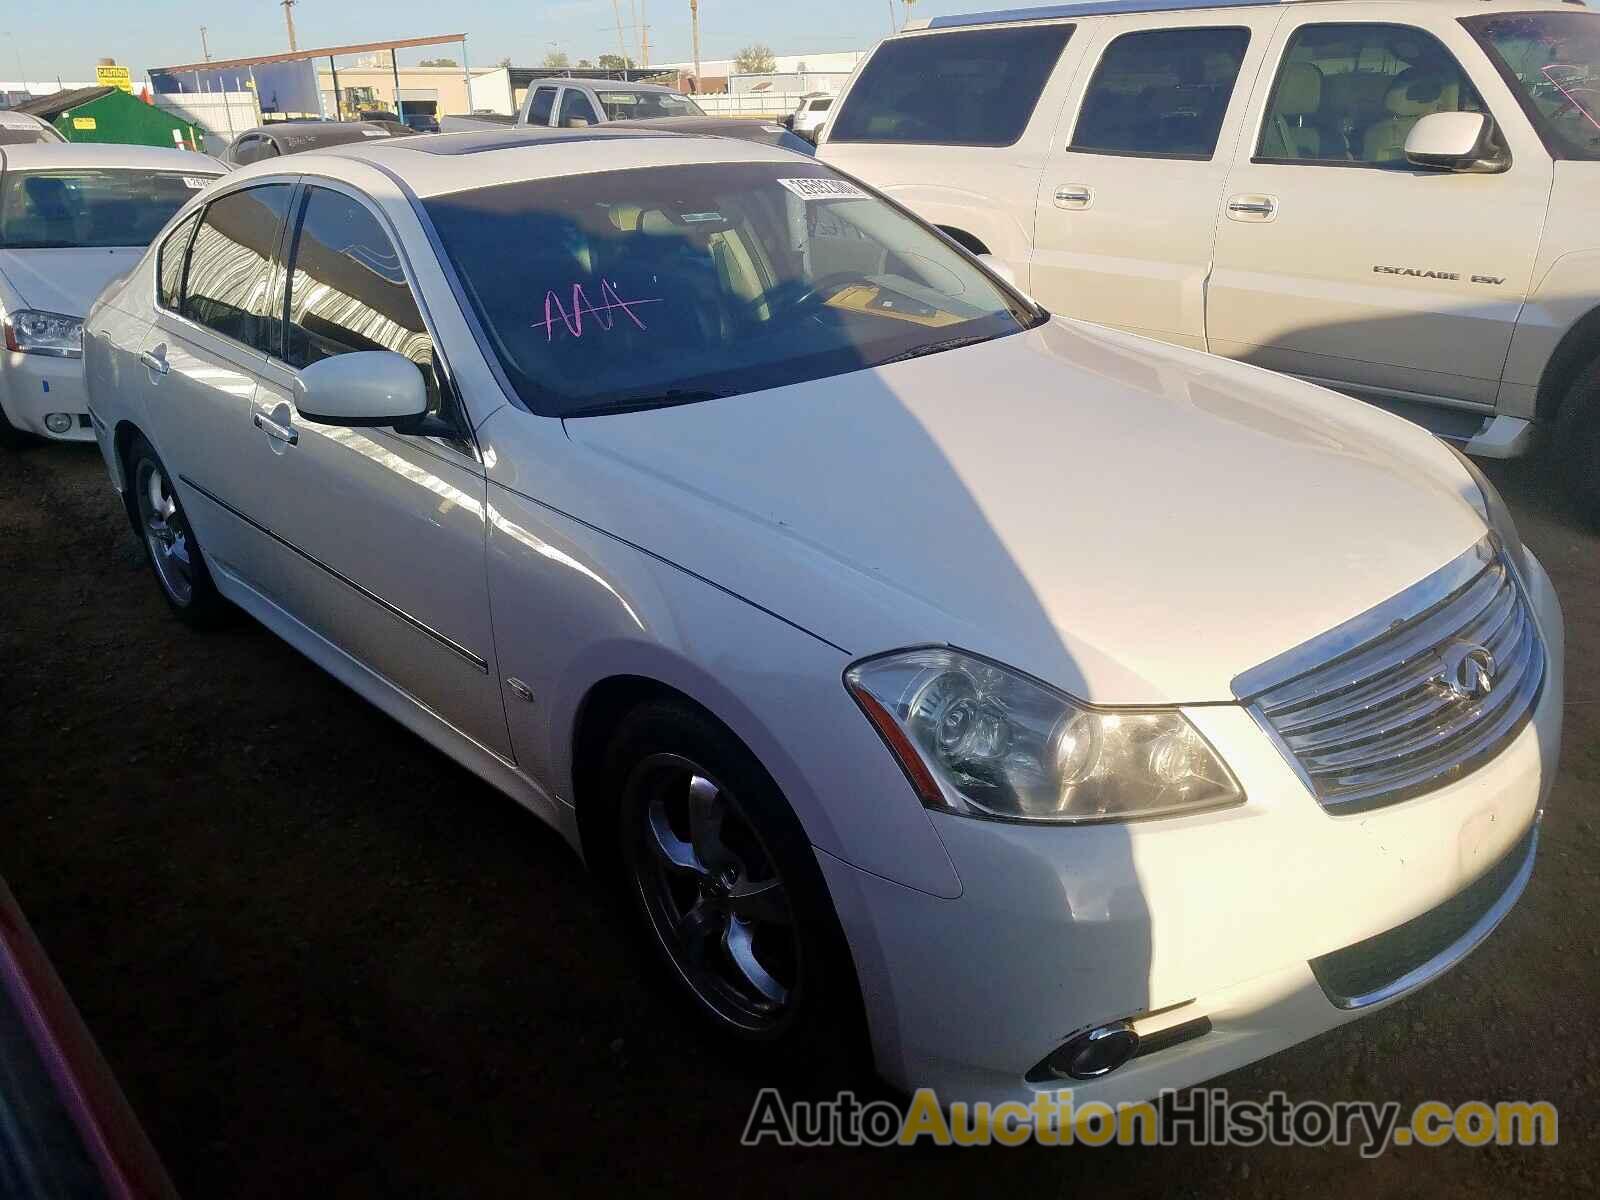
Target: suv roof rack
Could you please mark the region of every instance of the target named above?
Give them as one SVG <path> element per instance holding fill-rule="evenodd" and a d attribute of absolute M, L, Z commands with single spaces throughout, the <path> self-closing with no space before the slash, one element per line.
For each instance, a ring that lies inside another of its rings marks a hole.
<path fill-rule="evenodd" d="M 928 20 L 925 27 L 931 29 L 1025 21 L 1049 20 L 1069 17 L 1219 8 L 1249 7 L 1284 3 L 1288 0 L 1081 0 L 1081 2 L 1022 9 L 997 10 L 972 14 L 937 16 Z"/>

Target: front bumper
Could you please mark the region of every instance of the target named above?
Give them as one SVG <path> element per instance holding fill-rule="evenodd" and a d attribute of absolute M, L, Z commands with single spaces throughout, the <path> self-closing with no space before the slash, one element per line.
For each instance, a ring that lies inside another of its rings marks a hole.
<path fill-rule="evenodd" d="M 94 435 L 89 414 L 82 359 L 18 353 L 0 348 L 0 406 L 11 425 L 19 430 L 56 441 L 93 441 Z M 65 413 L 72 421 L 65 433 L 52 432 L 46 425 L 45 418 L 50 413 Z"/>
<path fill-rule="evenodd" d="M 1383 1006 L 1448 969 L 1488 932 L 1493 920 L 1399 976 L 1356 1008 L 1324 989 L 1311 963 L 1437 910 L 1523 848 L 1556 774 L 1562 721 L 1564 644 L 1559 604 L 1542 566 L 1530 555 L 1526 585 L 1549 658 L 1546 682 L 1531 720 L 1497 757 L 1454 784 L 1401 803 L 1341 817 L 1322 808 L 1243 707 L 1198 707 L 1186 713 L 1232 766 L 1248 794 L 1240 807 L 1181 819 L 1078 827 L 1034 827 L 934 816 L 964 889 L 953 901 L 932 897 L 819 855 L 857 963 L 879 1068 L 895 1086 L 936 1088 L 942 1100 L 1030 1100 L 1035 1091 L 1072 1087 L 1079 1102 L 1143 1100 L 1230 1071 Z M 1142 1037 L 1205 1017 L 1211 1031 L 1137 1058 L 1098 1080 L 1027 1081 L 1028 1071 L 1076 1032 L 1129 1017 Z M 1494 902 L 1496 921 L 1513 903 L 1527 875 L 1514 873 Z"/>

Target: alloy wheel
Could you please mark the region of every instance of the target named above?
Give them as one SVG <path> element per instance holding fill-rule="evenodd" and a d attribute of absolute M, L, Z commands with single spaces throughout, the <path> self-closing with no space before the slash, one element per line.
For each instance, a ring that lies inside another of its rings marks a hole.
<path fill-rule="evenodd" d="M 142 530 L 159 580 L 173 602 L 180 606 L 187 606 L 193 598 L 194 579 L 192 555 L 192 536 L 180 510 L 173 490 L 162 469 L 148 458 L 139 461 L 136 477 L 136 493 Z"/>
<path fill-rule="evenodd" d="M 634 881 L 653 930 L 680 977 L 703 1005 L 721 1020 L 749 1034 L 768 1035 L 781 1031 L 794 1011 L 801 966 L 795 918 L 787 890 L 769 851 L 731 793 L 708 771 L 678 754 L 655 754 L 640 763 L 628 779 L 625 810 L 631 823 L 629 850 Z"/>

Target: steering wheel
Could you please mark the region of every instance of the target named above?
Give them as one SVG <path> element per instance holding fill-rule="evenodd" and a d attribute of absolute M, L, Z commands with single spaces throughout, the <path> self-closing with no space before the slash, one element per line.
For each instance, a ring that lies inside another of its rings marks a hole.
<path fill-rule="evenodd" d="M 835 272 L 814 281 L 784 306 L 791 310 L 797 310 L 825 302 L 844 287 L 865 282 L 864 277 L 857 272 Z"/>

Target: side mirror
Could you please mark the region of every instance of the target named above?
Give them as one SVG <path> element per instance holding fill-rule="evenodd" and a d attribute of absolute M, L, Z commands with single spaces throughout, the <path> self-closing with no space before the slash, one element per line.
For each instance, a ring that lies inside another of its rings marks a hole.
<path fill-rule="evenodd" d="M 1496 126 L 1488 114 L 1468 112 L 1441 112 L 1424 115 L 1414 124 L 1407 137 L 1404 149 L 1407 161 L 1417 167 L 1463 173 L 1492 173 L 1506 170 L 1510 163 L 1498 143 Z"/>
<path fill-rule="evenodd" d="M 335 355 L 318 361 L 301 370 L 294 384 L 294 408 L 307 419 L 322 424 L 353 427 L 391 426 L 415 420 L 425 414 L 428 404 L 425 381 L 417 364 L 393 351 L 365 351 Z"/>
<path fill-rule="evenodd" d="M 977 256 L 978 260 L 986 266 L 990 272 L 997 276 L 1014 289 L 1020 290 L 1014 271 L 1007 263 L 992 254 L 986 253 Z"/>

